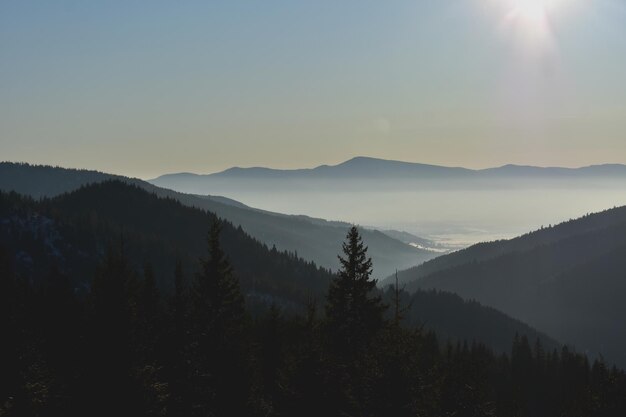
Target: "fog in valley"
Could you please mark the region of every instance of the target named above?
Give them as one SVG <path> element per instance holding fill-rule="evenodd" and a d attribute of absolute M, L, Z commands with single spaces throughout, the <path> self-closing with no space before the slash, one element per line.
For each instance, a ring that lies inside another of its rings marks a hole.
<path fill-rule="evenodd" d="M 394 182 L 374 180 L 308 180 L 221 179 L 200 185 L 192 182 L 182 182 L 172 187 L 180 191 L 201 194 L 223 195 L 255 208 L 287 214 L 300 214 L 331 220 L 339 220 L 375 228 L 400 230 L 433 240 L 452 249 L 468 246 L 477 242 L 510 238 L 536 229 L 616 206 L 626 205 L 626 180 L 599 177 L 590 179 L 550 179 L 544 178 L 467 181 L 449 180 L 418 181 L 398 180 Z"/>

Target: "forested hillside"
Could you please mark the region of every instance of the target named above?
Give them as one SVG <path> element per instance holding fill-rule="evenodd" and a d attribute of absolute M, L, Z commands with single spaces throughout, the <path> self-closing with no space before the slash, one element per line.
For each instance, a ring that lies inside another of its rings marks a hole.
<path fill-rule="evenodd" d="M 403 271 L 399 271 L 398 276 L 400 283 L 407 283 L 435 272 L 471 262 L 479 262 L 517 251 L 526 251 L 539 246 L 551 244 L 570 237 L 609 228 L 615 225 L 620 225 L 626 223 L 626 207 L 619 207 L 596 213 L 590 214 L 577 219 L 571 219 L 557 225 L 548 225 L 538 230 L 525 234 L 514 239 L 480 243 L 458 251 L 435 258 L 420 265 Z M 396 276 L 389 276 L 383 281 L 385 285 L 392 283 Z"/>
<path fill-rule="evenodd" d="M 406 281 L 414 278 L 406 290 L 434 288 L 455 293 L 493 307 L 527 323 L 563 341 L 574 344 L 579 348 L 594 355 L 601 355 L 622 365 L 626 365 L 626 335 L 618 330 L 617 324 L 626 312 L 623 301 L 626 297 L 625 253 L 626 249 L 626 207 L 620 207 L 547 228 L 512 240 L 478 245 L 441 258 L 400 274 Z"/>
<path fill-rule="evenodd" d="M 105 252 L 108 245 L 116 245 L 123 238 L 125 249 L 137 267 L 142 269 L 145 262 L 153 265 L 157 275 L 157 282 L 166 289 L 173 288 L 172 273 L 176 259 L 181 258 L 185 272 L 191 273 L 198 259 L 204 252 L 208 228 L 215 215 L 186 206 L 173 199 L 161 198 L 135 186 L 116 181 L 107 181 L 80 188 L 76 191 L 36 203 L 15 195 L 2 194 L 4 217 L 3 238 L 6 243 L 26 247 L 17 253 L 23 258 L 18 267 L 26 271 L 34 267 L 34 276 L 41 278 L 53 264 L 64 270 L 78 285 L 88 282 L 93 272 L 93 265 Z M 274 248 L 268 248 L 228 222 L 224 222 L 222 236 L 223 244 L 241 280 L 242 286 L 250 297 L 285 296 L 281 303 L 293 300 L 303 302 L 309 297 L 309 293 L 320 294 L 326 287 L 332 273 L 297 257 L 294 253 L 280 252 Z M 45 256 L 46 262 L 39 259 L 39 255 Z M 29 245 L 35 247 L 28 252 Z"/>
<path fill-rule="evenodd" d="M 0 166 L 0 190 L 13 191 L 36 198 L 45 197 L 53 197 L 63 193 L 73 191 L 84 185 L 115 179 L 134 185 L 160 196 L 174 199 L 187 206 L 200 208 L 211 212 L 237 226 L 241 226 L 248 233 L 258 240 L 281 251 L 297 252 L 299 256 L 325 267 L 335 269 L 339 266 L 336 255 L 341 248 L 339 243 L 349 228 L 350 224 L 342 222 L 331 222 L 304 216 L 280 214 L 256 209 L 223 197 L 209 195 L 205 196 L 186 194 L 159 187 L 138 179 L 119 176 L 94 171 L 2 162 Z M 382 278 L 393 271 L 415 265 L 437 256 L 436 252 L 416 248 L 378 231 L 363 229 L 360 231 L 368 241 L 371 255 L 376 263 L 375 272 L 377 278 Z"/>
<path fill-rule="evenodd" d="M 35 283 L 45 283 L 51 270 L 59 270 L 81 294 L 88 292 L 97 265 L 109 248 L 118 246 L 123 241 L 125 253 L 134 269 L 142 271 L 149 266 L 159 287 L 168 295 L 174 288 L 173 267 L 178 261 L 187 280 L 191 279 L 197 268 L 197 261 L 205 252 L 207 232 L 214 216 L 199 209 L 187 207 L 172 199 L 160 198 L 137 187 L 117 181 L 107 181 L 82 188 L 74 192 L 38 202 L 15 194 L 0 193 L 0 244 L 4 244 L 13 259 L 16 273 Z M 311 300 L 322 304 L 332 273 L 290 254 L 267 247 L 247 235 L 242 229 L 223 221 L 221 242 L 238 278 L 249 309 L 254 313 L 265 310 L 273 303 L 290 313 L 302 311 Z M 416 301 L 404 300 L 411 307 L 406 316 L 413 325 L 423 325 L 440 333 L 444 339 L 478 341 L 502 352 L 507 351 L 512 337 L 516 332 L 534 339 L 539 337 L 546 346 L 556 346 L 551 339 L 495 310 L 464 302 L 455 295 L 422 294 Z"/>
<path fill-rule="evenodd" d="M 347 237 L 339 273 L 330 282 L 322 314 L 312 302 L 302 315 L 285 315 L 277 305 L 253 318 L 246 310 L 246 300 L 220 240 L 221 224 L 213 220 L 204 255 L 199 259 L 193 280 L 186 281 L 180 263 L 173 270 L 174 290 L 166 295 L 156 283 L 152 267 L 134 268 L 123 244 L 109 249 L 102 256 L 87 292 L 79 295 L 61 270 L 52 269 L 44 282 L 34 283 L 14 271 L 15 258 L 0 245 L 0 322 L 5 336 L 0 348 L 0 413 L 4 416 L 103 416 L 118 415 L 147 416 L 192 416 L 196 415 L 279 416 L 361 415 L 372 416 L 458 415 L 471 416 L 622 416 L 626 411 L 626 374 L 599 361 L 593 362 L 565 347 L 555 351 L 516 335 L 509 354 L 495 354 L 484 345 L 473 343 L 440 344 L 435 334 L 402 325 L 403 303 L 396 296 L 390 309 L 377 293 L 371 275 L 371 262 L 355 227 Z M 384 310 L 393 310 L 392 318 L 386 319 Z"/>

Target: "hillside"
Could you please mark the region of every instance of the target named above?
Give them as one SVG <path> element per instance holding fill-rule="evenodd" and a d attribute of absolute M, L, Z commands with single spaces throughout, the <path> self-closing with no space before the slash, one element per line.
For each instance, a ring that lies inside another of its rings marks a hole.
<path fill-rule="evenodd" d="M 468 301 L 455 294 L 449 292 L 433 290 L 418 290 L 410 294 L 402 292 L 402 301 L 407 310 L 404 314 L 406 322 L 411 325 L 434 331 L 441 340 L 449 340 L 453 342 L 468 341 L 475 341 L 483 343 L 498 352 L 507 352 L 510 346 L 510 341 L 514 339 L 516 334 L 526 336 L 530 340 L 539 340 L 544 348 L 548 350 L 556 349 L 560 346 L 554 339 L 522 322 L 511 317 L 493 308 L 484 306 L 473 300 Z M 385 294 L 387 303 L 393 306 L 393 288 L 388 288 Z"/>
<path fill-rule="evenodd" d="M 172 199 L 160 198 L 137 187 L 116 181 L 109 181 L 80 188 L 74 192 L 38 202 L 13 194 L 0 193 L 0 244 L 9 252 L 18 275 L 35 282 L 46 282 L 51 270 L 57 268 L 70 279 L 79 293 L 88 289 L 99 261 L 111 245 L 115 248 L 123 235 L 125 251 L 136 269 L 141 270 L 148 261 L 153 267 L 157 281 L 164 291 L 172 292 L 175 259 L 181 258 L 188 281 L 198 268 L 198 259 L 205 255 L 207 232 L 211 217 L 201 210 L 187 207 Z M 310 298 L 323 303 L 331 273 L 290 254 L 270 249 L 249 236 L 241 229 L 227 222 L 223 225 L 222 244 L 239 278 L 248 304 L 254 311 L 275 302 L 287 311 L 301 311 Z M 408 317 L 410 323 L 421 324 L 442 334 L 442 339 L 473 340 L 483 342 L 499 351 L 507 351 L 514 333 L 527 334 L 531 341 L 538 336 L 546 347 L 555 343 L 549 338 L 495 310 L 472 303 L 463 302 L 459 297 L 449 294 L 424 293 L 414 297 Z"/>
<path fill-rule="evenodd" d="M 68 169 L 63 168 L 10 163 L 0 163 L 0 190 L 13 191 L 31 196 L 35 198 L 55 196 L 65 192 L 72 191 L 83 185 L 113 179 L 120 180 L 137 186 L 162 197 L 172 198 L 188 206 L 207 210 L 243 229 L 255 238 L 271 247 L 276 246 L 277 250 L 295 252 L 305 259 L 310 260 L 326 268 L 335 269 L 339 266 L 336 255 L 341 249 L 341 242 L 350 225 L 343 222 L 334 222 L 302 216 L 274 213 L 249 207 L 234 200 L 218 196 L 205 196 L 185 194 L 156 186 L 141 180 L 92 171 Z M 413 247 L 380 231 L 362 229 L 362 233 L 369 243 L 370 253 L 376 265 L 375 275 L 381 278 L 398 269 L 404 269 L 437 256 L 436 252 Z"/>
<path fill-rule="evenodd" d="M 618 208 L 584 216 L 578 219 L 572 219 L 557 225 L 546 227 L 509 240 L 503 240 L 480 243 L 458 251 L 435 258 L 420 265 L 398 273 L 399 283 L 406 283 L 439 271 L 467 263 L 483 261 L 507 254 L 520 251 L 527 251 L 538 246 L 551 244 L 567 238 L 609 228 L 626 222 L 626 208 Z M 392 283 L 396 276 L 390 276 L 383 280 L 384 286 Z"/>
<path fill-rule="evenodd" d="M 473 299 L 511 315 L 567 343 L 572 343 L 579 348 L 592 354 L 599 354 L 622 365 L 626 365 L 626 336 L 617 330 L 625 311 L 623 301 L 626 297 L 625 253 L 626 249 L 626 207 L 620 207 L 574 220 L 511 240 L 477 245 L 401 273 L 402 280 L 409 283 L 406 290 L 435 289 L 453 292 L 465 298 Z"/>
<path fill-rule="evenodd" d="M 78 288 L 88 284 L 93 274 L 95 265 L 110 246 L 116 247 L 123 237 L 125 250 L 140 270 L 147 261 L 154 266 L 157 280 L 164 289 L 172 290 L 175 259 L 180 258 L 189 279 L 197 268 L 197 260 L 205 254 L 207 235 L 212 216 L 201 210 L 184 206 L 175 200 L 160 198 L 135 186 L 109 181 L 83 187 L 78 190 L 52 199 L 35 202 L 12 195 L 2 194 L 2 243 L 13 248 L 18 272 L 42 281 L 52 266 L 58 267 L 71 278 Z M 271 249 L 252 238 L 240 228 L 225 221 L 222 233 L 222 243 L 236 269 L 243 287 L 249 296 L 269 300 L 276 298 L 281 304 L 304 303 L 311 294 L 322 294 L 332 274 L 292 254 Z"/>

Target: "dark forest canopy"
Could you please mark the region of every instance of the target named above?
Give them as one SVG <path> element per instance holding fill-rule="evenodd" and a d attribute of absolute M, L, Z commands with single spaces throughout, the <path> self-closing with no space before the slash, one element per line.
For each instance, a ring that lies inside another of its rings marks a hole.
<path fill-rule="evenodd" d="M 91 185 L 71 193 L 39 202 L 14 194 L 0 193 L 0 221 L 4 222 L 0 234 L 0 243 L 5 245 L 15 263 L 17 273 L 36 283 L 45 281 L 50 269 L 56 268 L 63 272 L 79 293 L 88 291 L 95 269 L 109 247 L 118 245 L 123 236 L 126 254 L 133 268 L 141 272 L 146 263 L 152 264 L 156 283 L 168 295 L 175 287 L 171 271 L 178 258 L 182 269 L 188 274 L 196 269 L 198 258 L 205 254 L 206 231 L 215 217 L 200 210 L 187 207 L 172 199 L 160 198 L 134 186 L 115 181 Z M 223 221 L 220 240 L 238 278 L 249 310 L 256 314 L 276 303 L 285 312 L 305 311 L 308 301 L 313 300 L 320 304 L 333 274 L 293 254 L 269 248 L 249 237 L 243 230 Z M 515 333 L 527 335 L 530 339 L 540 338 L 546 346 L 556 347 L 554 341 L 526 325 L 499 312 L 462 299 L 452 294 L 425 292 L 412 295 L 402 294 L 410 308 L 405 319 L 413 324 L 437 331 L 444 339 L 478 341 L 500 352 L 506 352 Z"/>
<path fill-rule="evenodd" d="M 15 195 L 3 193 L 2 213 L 5 218 L 4 240 L 18 246 L 15 251 L 22 249 L 18 245 L 26 245 L 30 251 L 23 251 L 28 257 L 17 265 L 32 273 L 34 280 L 46 273 L 41 264 L 56 264 L 70 276 L 78 287 L 87 283 L 94 264 L 104 253 L 108 245 L 116 243 L 121 237 L 125 240 L 126 250 L 139 269 L 145 261 L 154 264 L 158 283 L 166 290 L 172 289 L 172 282 L 167 272 L 175 259 L 180 257 L 186 270 L 190 270 L 204 250 L 205 232 L 215 215 L 199 209 L 188 207 L 171 198 L 161 198 L 135 186 L 116 181 L 107 181 L 82 187 L 77 191 L 37 202 Z M 270 295 L 284 298 L 283 302 L 308 299 L 309 293 L 321 294 L 332 276 L 330 272 L 302 259 L 295 253 L 282 252 L 268 247 L 247 235 L 242 229 L 224 221 L 221 238 L 246 291 L 252 296 L 266 297 Z M 41 257 L 32 267 L 28 258 Z"/>
<path fill-rule="evenodd" d="M 167 295 L 155 284 L 152 265 L 144 265 L 142 272 L 132 265 L 123 242 L 105 251 L 86 294 L 77 294 L 66 275 L 53 267 L 44 281 L 35 284 L 15 275 L 13 258 L 0 247 L 0 318 L 5 337 L 0 349 L 0 414 L 4 416 L 108 416 L 113 415 L 160 416 L 294 416 L 346 415 L 377 416 L 451 415 L 459 416 L 622 416 L 626 411 L 626 375 L 600 361 L 590 361 L 565 347 L 555 350 L 516 334 L 509 354 L 497 354 L 480 343 L 441 344 L 434 333 L 404 326 L 383 316 L 385 305 L 373 289 L 366 251 L 356 236 L 349 237 L 343 255 L 345 262 L 327 294 L 325 315 L 319 315 L 313 302 L 302 314 L 285 314 L 278 305 L 253 318 L 246 312 L 244 298 L 219 238 L 219 223 L 213 222 L 203 253 L 187 281 L 178 262 L 168 270 L 176 288 Z M 347 313 L 337 302 L 343 299 L 354 300 Z"/>

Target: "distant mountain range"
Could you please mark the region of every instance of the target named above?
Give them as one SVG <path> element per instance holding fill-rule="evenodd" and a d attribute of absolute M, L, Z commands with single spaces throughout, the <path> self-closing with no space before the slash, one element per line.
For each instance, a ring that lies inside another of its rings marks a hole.
<path fill-rule="evenodd" d="M 619 207 L 532 232 L 514 239 L 478 244 L 463 250 L 439 257 L 421 265 L 399 273 L 399 278 L 409 292 L 419 289 L 437 289 L 455 293 L 467 299 L 473 299 L 511 315 L 564 342 L 571 343 L 590 354 L 599 355 L 626 367 L 626 333 L 623 329 L 623 319 L 626 315 L 626 207 Z M 389 277 L 384 283 L 393 283 L 393 277 Z"/>
<path fill-rule="evenodd" d="M 337 256 L 341 249 L 341 244 L 350 225 L 344 222 L 334 222 L 298 215 L 286 215 L 252 208 L 229 198 L 209 195 L 190 195 L 159 187 L 141 180 L 93 171 L 4 162 L 0 164 L 0 190 L 15 191 L 35 198 L 56 196 L 66 192 L 75 190 L 84 185 L 115 179 L 134 185 L 160 196 L 174 199 L 188 206 L 207 210 L 243 229 L 252 236 L 270 247 L 275 246 L 279 250 L 288 250 L 323 267 L 335 270 L 339 267 Z M 375 276 L 382 278 L 396 270 L 411 267 L 439 255 L 441 249 L 436 243 L 415 236 L 403 235 L 405 239 L 399 239 L 392 231 L 388 234 L 377 230 L 362 229 L 363 235 L 368 244 L 375 266 Z M 410 245 L 414 241 L 420 245 Z M 436 250 L 428 250 L 429 246 Z"/>
<path fill-rule="evenodd" d="M 365 157 L 356 157 L 337 165 L 323 165 L 309 169 L 281 170 L 261 167 L 243 168 L 236 167 L 212 174 L 177 173 L 163 175 L 148 182 L 169 188 L 191 192 L 209 191 L 212 182 L 243 180 L 256 182 L 260 181 L 281 180 L 297 181 L 308 180 L 421 180 L 481 180 L 507 178 L 519 178 L 523 179 L 536 178 L 586 178 L 609 177 L 626 178 L 626 165 L 615 164 L 597 165 L 578 168 L 542 167 L 513 165 L 477 170 L 380 159 Z"/>

